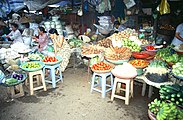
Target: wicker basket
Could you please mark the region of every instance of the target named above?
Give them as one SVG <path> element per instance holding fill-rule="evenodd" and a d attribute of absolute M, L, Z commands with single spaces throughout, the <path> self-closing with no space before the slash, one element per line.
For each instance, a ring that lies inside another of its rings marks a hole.
<path fill-rule="evenodd" d="M 151 120 L 156 120 L 156 116 L 149 110 L 148 111 L 148 115 Z"/>

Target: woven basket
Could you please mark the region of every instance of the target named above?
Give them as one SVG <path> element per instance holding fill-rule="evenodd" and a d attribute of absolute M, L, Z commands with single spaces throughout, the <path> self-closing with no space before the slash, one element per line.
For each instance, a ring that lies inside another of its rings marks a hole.
<path fill-rule="evenodd" d="M 148 115 L 151 120 L 156 120 L 156 116 L 149 110 L 148 111 Z"/>
<path fill-rule="evenodd" d="M 112 68 L 111 68 L 108 70 L 94 70 L 92 67 L 91 69 L 92 71 L 96 73 L 106 73 L 111 72 Z"/>

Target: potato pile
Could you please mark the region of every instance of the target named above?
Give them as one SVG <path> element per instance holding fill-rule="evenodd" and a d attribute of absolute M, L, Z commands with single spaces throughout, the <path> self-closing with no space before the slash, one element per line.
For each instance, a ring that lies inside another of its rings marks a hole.
<path fill-rule="evenodd" d="M 104 51 L 104 47 L 102 47 L 98 45 L 90 45 L 88 46 L 83 46 L 82 49 L 82 54 L 85 55 L 95 54 L 99 54 Z"/>
<path fill-rule="evenodd" d="M 108 38 L 101 40 L 97 42 L 98 45 L 103 47 L 108 48 L 111 46 L 112 46 L 112 40 Z"/>
<path fill-rule="evenodd" d="M 131 50 L 129 48 L 125 47 L 119 48 L 117 47 L 113 48 L 115 47 L 112 47 L 108 48 L 105 52 L 105 57 L 106 59 L 115 60 L 126 60 L 130 58 L 132 53 L 131 54 Z"/>

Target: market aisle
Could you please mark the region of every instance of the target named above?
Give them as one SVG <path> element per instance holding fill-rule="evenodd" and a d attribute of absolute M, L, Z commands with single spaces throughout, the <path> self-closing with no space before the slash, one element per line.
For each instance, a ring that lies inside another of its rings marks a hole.
<path fill-rule="evenodd" d="M 1 97 L 0 110 L 0 119 L 3 120 L 87 120 L 144 120 L 148 119 L 147 116 L 147 105 L 150 100 L 146 97 L 140 97 L 141 91 L 140 86 L 135 86 L 134 97 L 130 102 L 130 106 L 126 106 L 123 101 L 116 99 L 112 102 L 110 100 L 110 94 L 107 94 L 107 97 L 104 99 L 102 99 L 100 94 L 95 92 L 92 94 L 90 94 L 90 85 L 86 79 L 87 77 L 87 72 L 86 68 L 79 68 L 75 71 L 75 75 L 73 69 L 70 68 L 65 71 L 64 76 L 64 83 L 60 83 L 56 89 L 50 89 L 46 92 L 37 91 L 35 96 L 29 96 L 23 97 L 8 103 L 7 102 L 3 102 Z M 51 86 L 49 84 L 49 89 Z M 2 86 L 0 90 L 2 91 Z"/>

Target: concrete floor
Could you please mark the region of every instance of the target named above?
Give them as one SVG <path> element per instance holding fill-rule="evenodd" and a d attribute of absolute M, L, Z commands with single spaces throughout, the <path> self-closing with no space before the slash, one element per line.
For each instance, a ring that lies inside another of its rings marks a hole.
<path fill-rule="evenodd" d="M 123 100 L 115 99 L 112 103 L 110 100 L 110 96 L 111 92 L 107 93 L 106 98 L 101 98 L 101 94 L 94 91 L 91 95 L 90 90 L 90 84 L 87 78 L 87 68 L 85 67 L 75 69 L 69 68 L 63 73 L 64 77 L 64 83 L 59 82 L 56 89 L 52 89 L 50 84 L 46 86 L 49 88 L 46 92 L 41 90 L 35 92 L 35 95 L 29 97 L 28 93 L 23 97 L 16 99 L 11 100 L 7 99 L 6 88 L 0 86 L 0 120 L 148 120 L 147 110 L 148 104 L 153 98 L 149 99 L 146 94 L 143 98 L 141 95 L 141 84 L 134 85 L 134 97 L 130 101 L 129 106 L 125 105 Z"/>

